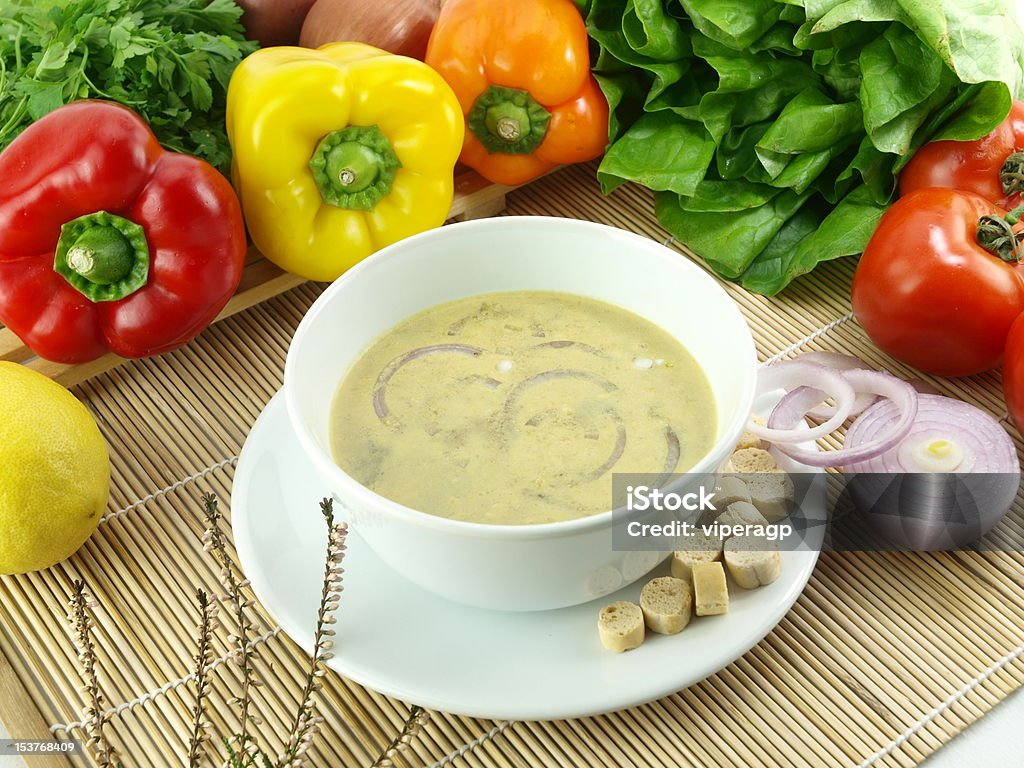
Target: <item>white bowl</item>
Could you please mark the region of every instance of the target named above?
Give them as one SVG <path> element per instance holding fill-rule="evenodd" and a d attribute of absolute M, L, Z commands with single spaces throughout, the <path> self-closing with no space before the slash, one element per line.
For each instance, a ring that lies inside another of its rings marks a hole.
<path fill-rule="evenodd" d="M 323 479 L 325 487 L 378 556 L 405 577 L 436 594 L 466 604 L 502 610 L 539 610 L 583 603 L 626 585 L 654 567 L 666 554 L 612 551 L 612 512 L 556 523 L 514 526 L 479 524 L 442 518 L 400 505 L 367 489 L 338 467 L 330 455 L 329 416 L 335 391 L 353 363 L 369 345 L 401 320 L 437 304 L 481 293 L 516 290 L 564 291 L 610 302 L 648 319 L 678 339 L 701 364 L 717 401 L 717 436 L 714 446 L 692 470 L 693 474 L 715 471 L 727 460 L 750 414 L 756 384 L 756 355 L 745 318 L 719 284 L 689 260 L 652 240 L 614 228 L 582 221 L 542 217 L 501 217 L 451 225 L 406 239 L 382 250 L 351 269 L 321 295 L 301 322 L 287 355 L 284 390 L 288 413 L 302 448 Z"/>

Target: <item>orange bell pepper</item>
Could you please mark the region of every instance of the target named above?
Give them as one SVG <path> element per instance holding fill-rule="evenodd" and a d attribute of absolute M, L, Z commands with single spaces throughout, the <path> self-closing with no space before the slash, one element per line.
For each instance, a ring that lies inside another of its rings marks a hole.
<path fill-rule="evenodd" d="M 608 105 L 590 70 L 588 39 L 583 19 L 571 0 L 445 0 L 431 35 L 425 60 L 452 86 L 468 122 L 460 160 L 492 182 L 515 185 L 537 178 L 558 165 L 588 161 L 603 153 L 608 138 Z"/>

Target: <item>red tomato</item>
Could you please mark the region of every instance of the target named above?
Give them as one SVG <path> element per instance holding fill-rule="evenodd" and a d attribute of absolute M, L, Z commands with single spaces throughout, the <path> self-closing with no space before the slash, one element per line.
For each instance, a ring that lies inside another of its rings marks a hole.
<path fill-rule="evenodd" d="M 1024 103 L 1014 101 L 1008 117 L 991 133 L 975 141 L 938 141 L 927 144 L 918 151 L 898 176 L 901 197 L 927 187 L 942 187 L 977 193 L 985 199 L 1005 207 L 1013 207 L 1021 202 L 1014 197 L 1011 205 L 1001 186 L 999 174 L 1007 157 L 1018 150 L 1024 149 Z"/>
<path fill-rule="evenodd" d="M 984 215 L 1006 215 L 1002 209 L 975 194 L 937 188 L 915 191 L 897 201 L 883 216 L 860 261 L 852 285 L 852 303 L 856 317 L 876 345 L 898 359 L 928 373 L 950 376 L 965 376 L 988 370 L 999 364 L 1011 324 L 1024 309 L 1024 275 L 1016 264 L 1008 263 L 979 246 L 975 238 L 978 221 Z"/>
<path fill-rule="evenodd" d="M 1013 420 L 1021 431 L 1024 431 L 1024 315 L 1020 315 L 1012 326 L 1006 344 L 1002 376 L 1004 393 L 1008 411 Z"/>

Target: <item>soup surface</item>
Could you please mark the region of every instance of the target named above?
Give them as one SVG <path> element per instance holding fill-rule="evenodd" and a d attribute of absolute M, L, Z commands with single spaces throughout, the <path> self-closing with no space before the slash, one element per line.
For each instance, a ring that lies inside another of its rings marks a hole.
<path fill-rule="evenodd" d="M 716 409 L 710 385 L 693 356 L 664 330 L 624 309 L 597 300 L 555 292 L 524 291 L 484 294 L 436 306 L 401 322 L 372 344 L 355 363 L 338 388 L 331 414 L 331 442 L 335 461 L 361 484 L 394 501 L 434 515 L 484 523 L 531 524 L 572 519 L 608 510 L 612 502 L 612 472 L 662 473 L 687 471 L 712 447 L 716 434 Z"/>

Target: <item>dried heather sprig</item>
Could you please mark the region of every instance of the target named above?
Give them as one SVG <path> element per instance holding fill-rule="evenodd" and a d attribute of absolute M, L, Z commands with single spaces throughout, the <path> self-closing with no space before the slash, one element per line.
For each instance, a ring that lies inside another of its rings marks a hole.
<path fill-rule="evenodd" d="M 102 768 L 114 768 L 116 761 L 116 753 L 105 736 L 104 728 L 111 718 L 105 713 L 104 702 L 100 689 L 96 669 L 97 658 L 92 637 L 92 622 L 88 611 L 96 604 L 87 598 L 84 580 L 74 580 L 72 597 L 69 602 L 70 609 L 69 618 L 73 631 L 84 685 L 82 690 L 86 697 L 86 706 L 84 710 L 83 725 L 86 737 L 86 746 L 93 751 L 98 765 Z"/>
<path fill-rule="evenodd" d="M 223 739 L 222 743 L 228 756 L 226 764 L 230 768 L 274 768 L 273 764 L 269 756 L 263 751 L 254 746 L 248 753 L 237 753 L 232 746 L 230 739 Z"/>
<path fill-rule="evenodd" d="M 213 554 L 221 568 L 220 576 L 225 592 L 219 599 L 230 604 L 237 630 L 229 639 L 234 648 L 232 658 L 241 671 L 242 677 L 241 689 L 238 696 L 231 699 L 229 703 L 239 707 L 240 729 L 233 739 L 236 752 L 232 751 L 228 755 L 236 755 L 247 762 L 254 758 L 258 751 L 255 741 L 248 731 L 249 723 L 259 724 L 258 717 L 250 713 L 251 691 L 261 684 L 254 677 L 252 665 L 252 648 L 248 639 L 255 630 L 246 613 L 255 603 L 243 596 L 242 590 L 249 585 L 248 580 L 239 580 L 235 574 L 233 562 L 227 554 L 225 538 L 220 524 L 222 519 L 216 496 L 208 492 L 202 496 L 207 524 L 207 529 L 203 536 L 204 549 Z M 224 765 L 231 766 L 233 758 L 229 758 Z"/>
<path fill-rule="evenodd" d="M 328 541 L 323 586 L 314 639 L 314 649 L 309 670 L 296 717 L 292 726 L 285 751 L 278 757 L 277 768 L 297 768 L 302 762 L 323 719 L 315 715 L 313 696 L 321 687 L 320 679 L 324 673 L 321 665 L 332 658 L 333 638 L 335 631 L 329 626 L 335 623 L 333 614 L 339 603 L 344 571 L 342 564 L 346 549 L 347 523 L 335 523 L 332 499 L 326 498 L 321 501 L 320 507 L 328 528 Z"/>
<path fill-rule="evenodd" d="M 211 646 L 213 625 L 215 620 L 217 605 L 204 590 L 196 589 L 196 599 L 201 613 L 197 639 L 197 651 L 194 658 L 195 662 L 196 700 L 192 711 L 193 717 L 193 729 L 190 738 L 188 758 L 189 768 L 196 768 L 200 765 L 202 745 L 210 739 L 207 732 L 211 727 L 206 715 L 206 702 L 210 688 L 209 672 L 212 661 L 212 650 Z"/>
<path fill-rule="evenodd" d="M 385 749 L 369 768 L 391 768 L 393 764 L 393 759 L 398 752 L 409 744 L 416 735 L 426 724 L 429 720 L 430 716 L 429 712 L 420 706 L 413 706 L 401 732 Z"/>

